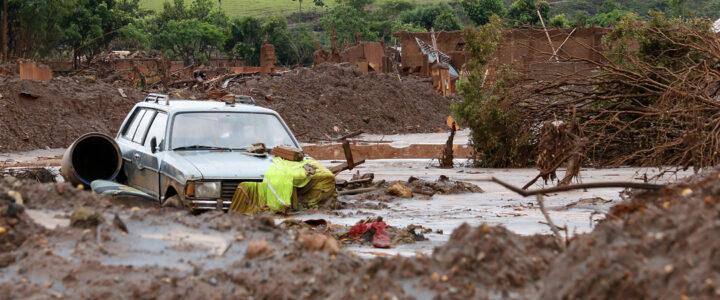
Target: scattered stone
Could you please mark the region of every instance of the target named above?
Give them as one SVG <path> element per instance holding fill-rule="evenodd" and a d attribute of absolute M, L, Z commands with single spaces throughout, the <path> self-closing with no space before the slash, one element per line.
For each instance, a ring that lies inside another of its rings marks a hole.
<path fill-rule="evenodd" d="M 13 199 L 13 200 L 16 204 L 23 205 L 24 205 L 24 201 L 22 196 L 19 192 L 12 190 L 11 190 L 6 193 Z"/>
<path fill-rule="evenodd" d="M 115 215 L 114 214 L 113 225 L 119 229 L 124 233 L 127 233 L 128 231 L 126 224 L 122 221 L 117 213 Z"/>
<path fill-rule="evenodd" d="M 298 239 L 299 242 L 303 244 L 306 249 L 313 251 L 323 251 L 327 252 L 331 254 L 335 254 L 339 253 L 339 246 L 337 241 L 332 237 L 326 235 L 320 234 L 302 234 Z"/>
<path fill-rule="evenodd" d="M 412 198 L 413 196 L 413 192 L 408 187 L 403 184 L 399 182 L 398 182 L 394 184 L 394 185 L 387 189 L 386 193 L 390 195 L 392 195 L 403 198 Z"/>
<path fill-rule="evenodd" d="M 82 206 L 78 206 L 74 211 L 71 216 L 71 220 L 70 222 L 71 226 L 81 228 L 88 228 L 95 227 L 100 224 L 103 220 L 101 215 L 95 211 L 89 208 Z"/>
<path fill-rule="evenodd" d="M 262 255 L 271 254 L 273 250 L 269 243 L 264 240 L 251 240 L 248 245 L 245 256 L 248 260 Z"/>
<path fill-rule="evenodd" d="M 21 205 L 16 203 L 12 203 L 10 204 L 9 204 L 5 211 L 4 216 L 16 219 L 20 216 L 19 215 L 23 213 L 25 208 Z"/>

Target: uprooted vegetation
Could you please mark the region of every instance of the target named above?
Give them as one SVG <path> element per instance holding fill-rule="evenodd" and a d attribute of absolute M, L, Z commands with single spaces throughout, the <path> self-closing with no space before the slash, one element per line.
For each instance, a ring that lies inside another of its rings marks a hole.
<path fill-rule="evenodd" d="M 465 113 L 466 119 L 480 113 L 489 114 L 482 109 L 491 104 L 507 109 L 503 116 L 495 118 L 501 126 L 498 130 L 475 126 L 473 138 L 483 166 L 528 166 L 537 155 L 554 155 L 556 160 L 562 161 L 582 159 L 583 164 L 597 166 L 679 166 L 684 169 L 691 167 L 698 169 L 714 166 L 720 163 L 720 116 L 718 60 L 720 56 L 720 38 L 712 30 L 710 21 L 701 19 L 673 19 L 654 13 L 650 21 L 640 21 L 634 16 L 627 17 L 605 37 L 603 59 L 582 61 L 599 71 L 586 74 L 576 73 L 528 82 L 511 76 L 512 84 L 502 77 L 497 83 L 485 86 L 476 92 L 465 96 L 466 103 L 456 109 L 456 114 Z M 556 127 L 561 123 L 576 124 L 565 128 L 578 130 L 564 132 L 571 135 L 566 144 L 537 144 L 549 130 L 540 130 L 544 123 Z M 509 130 L 514 135 L 499 142 L 503 145 L 491 148 L 477 142 L 476 135 L 483 134 L 496 139 Z M 477 84 L 477 78 L 470 77 L 469 84 Z M 567 56 L 566 61 L 579 61 Z M 473 99 L 492 99 L 484 102 Z M 491 90 L 500 88 L 500 93 Z"/>

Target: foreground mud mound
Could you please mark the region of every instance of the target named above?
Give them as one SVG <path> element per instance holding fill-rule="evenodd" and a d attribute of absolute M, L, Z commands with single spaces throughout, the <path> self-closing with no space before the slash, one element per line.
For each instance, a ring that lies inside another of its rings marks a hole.
<path fill-rule="evenodd" d="M 655 193 L 650 193 L 636 197 L 634 201 L 614 207 L 607 221 L 597 226 L 591 234 L 585 235 L 572 242 L 567 252 L 555 260 L 543 282 L 544 288 L 543 299 L 717 299 L 720 295 L 720 177 L 716 174 L 693 183 L 683 184 Z"/>
<path fill-rule="evenodd" d="M 248 94 L 254 97 L 261 105 L 278 111 L 296 134 L 307 133 L 302 139 L 336 137 L 359 129 L 369 133 L 404 133 L 435 132 L 439 128 L 446 128 L 445 122 L 450 112 L 450 100 L 434 91 L 430 82 L 421 78 L 410 76 L 400 78 L 396 75 L 380 73 L 364 73 L 355 66 L 348 64 L 338 64 L 324 63 L 312 69 L 304 68 L 292 70 L 280 76 L 260 79 L 251 79 L 243 83 L 229 87 L 227 91 L 236 94 Z"/>
<path fill-rule="evenodd" d="M 81 78 L 58 77 L 46 82 L 0 76 L 0 141 L 0 152 L 22 151 L 48 147 L 55 148 L 68 146 L 80 135 L 93 131 L 101 132 L 114 136 L 131 107 L 145 96 L 137 89 L 124 89 L 127 99 L 120 96 L 117 87 Z"/>
<path fill-rule="evenodd" d="M 0 294 L 10 299 L 58 297 L 71 298 L 102 298 L 113 297 L 129 299 L 166 298 L 347 299 L 684 299 L 717 299 L 720 295 L 720 185 L 720 177 L 714 174 L 654 192 L 636 195 L 629 201 L 613 208 L 607 219 L 599 224 L 592 233 L 575 236 L 564 254 L 557 246 L 553 237 L 544 235 L 526 236 L 517 235 L 500 226 L 458 226 L 445 245 L 436 248 L 431 255 L 366 259 L 356 257 L 328 232 L 309 226 L 279 226 L 271 216 L 249 217 L 230 213 L 212 212 L 196 215 L 180 210 L 150 206 L 122 205 L 106 196 L 79 190 L 65 184 L 19 182 L 5 177 L 0 184 L 0 224 L 5 230 L 0 236 L 4 248 L 0 248 Z M 98 216 L 99 223 L 67 225 L 46 229 L 31 219 L 28 212 L 45 211 L 47 218 L 74 219 L 80 208 Z M 18 208 L 18 194 L 23 200 L 24 208 Z"/>

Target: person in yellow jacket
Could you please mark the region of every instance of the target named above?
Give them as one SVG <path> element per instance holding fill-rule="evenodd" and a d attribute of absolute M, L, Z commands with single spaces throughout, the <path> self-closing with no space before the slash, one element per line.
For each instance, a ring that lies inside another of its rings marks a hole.
<path fill-rule="evenodd" d="M 335 177 L 331 171 L 315 160 L 311 159 L 305 159 L 301 161 L 290 161 L 274 156 L 273 163 L 264 175 L 264 179 L 261 183 L 251 182 L 244 182 L 239 185 L 233 198 L 230 210 L 245 214 L 251 214 L 263 212 L 286 213 L 291 210 L 316 208 L 330 204 L 337 196 L 335 188 Z"/>

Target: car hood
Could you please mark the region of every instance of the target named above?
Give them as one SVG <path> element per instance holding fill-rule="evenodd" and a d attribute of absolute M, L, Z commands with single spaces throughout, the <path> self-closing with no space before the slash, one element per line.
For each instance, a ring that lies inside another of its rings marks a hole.
<path fill-rule="evenodd" d="M 200 172 L 203 179 L 253 179 L 262 178 L 265 173 L 272 164 L 272 156 L 258 157 L 241 152 L 232 152 L 204 151 L 201 150 L 197 151 L 173 151 L 173 156 L 183 160 L 192 165 Z"/>

